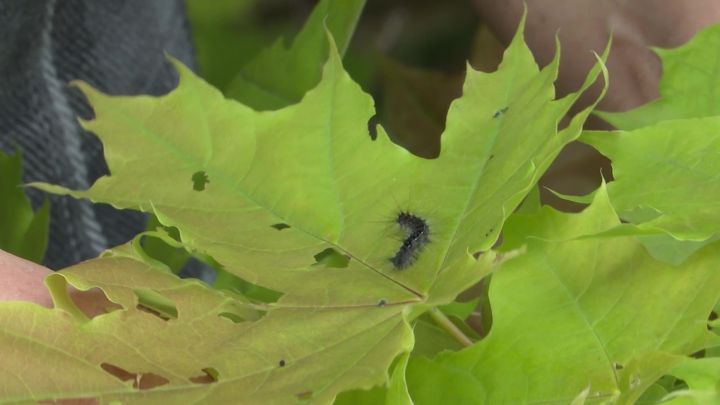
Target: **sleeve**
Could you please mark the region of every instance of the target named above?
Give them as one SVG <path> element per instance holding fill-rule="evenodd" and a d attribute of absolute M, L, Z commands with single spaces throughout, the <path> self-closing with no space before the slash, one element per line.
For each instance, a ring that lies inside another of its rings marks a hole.
<path fill-rule="evenodd" d="M 0 148 L 6 151 L 21 150 L 24 158 L 23 181 L 42 181 L 77 189 L 86 189 L 99 177 L 108 173 L 101 144 L 97 138 L 79 127 L 76 117 L 91 118 L 92 112 L 81 94 L 67 85 L 71 80 L 82 80 L 109 94 L 164 94 L 175 86 L 177 79 L 174 69 L 166 62 L 165 53 L 170 54 L 194 68 L 189 28 L 182 0 L 1 0 L 0 5 Z M 106 205 L 94 205 L 67 197 L 49 196 L 51 203 L 51 219 L 49 244 L 44 263 L 48 267 L 58 269 L 98 255 L 104 249 L 126 242 L 144 228 L 145 217 L 142 213 L 116 210 Z M 34 207 L 39 205 L 45 196 L 37 190 L 27 190 Z"/>

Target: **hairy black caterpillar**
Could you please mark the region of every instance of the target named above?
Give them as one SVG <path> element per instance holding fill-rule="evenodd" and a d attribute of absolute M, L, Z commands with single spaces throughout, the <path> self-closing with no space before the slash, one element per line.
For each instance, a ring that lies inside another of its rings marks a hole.
<path fill-rule="evenodd" d="M 401 212 L 396 219 L 396 223 L 405 231 L 407 236 L 397 253 L 390 259 L 397 270 L 403 270 L 412 264 L 421 250 L 429 241 L 429 227 L 423 219 L 408 212 Z"/>

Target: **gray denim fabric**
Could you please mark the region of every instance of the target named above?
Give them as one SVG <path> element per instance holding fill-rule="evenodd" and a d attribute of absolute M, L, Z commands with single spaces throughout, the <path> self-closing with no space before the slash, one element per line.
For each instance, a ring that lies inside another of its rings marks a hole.
<path fill-rule="evenodd" d="M 163 94 L 175 87 L 177 79 L 175 71 L 166 61 L 165 52 L 193 67 L 192 47 L 183 2 L 179 0 L 0 0 L 0 148 L 9 153 L 19 147 L 24 157 L 23 181 L 42 181 L 77 189 L 86 189 L 99 177 L 108 173 L 99 139 L 79 127 L 76 117 L 90 118 L 93 114 L 82 95 L 67 84 L 73 80 L 82 80 L 109 94 Z M 96 205 L 66 197 L 50 196 L 51 206 L 50 242 L 44 263 L 51 268 L 61 268 L 98 255 L 104 249 L 126 242 L 144 227 L 145 217 L 141 213 L 116 210 L 106 205 Z M 46 195 L 36 190 L 27 190 L 33 204 L 37 207 Z"/>

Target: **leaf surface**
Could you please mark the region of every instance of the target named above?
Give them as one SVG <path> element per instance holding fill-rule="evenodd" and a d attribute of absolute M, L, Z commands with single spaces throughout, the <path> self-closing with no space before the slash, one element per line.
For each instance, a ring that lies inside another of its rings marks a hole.
<path fill-rule="evenodd" d="M 720 358 L 700 358 L 698 359 L 688 359 L 678 364 L 670 370 L 668 374 L 680 379 L 687 384 L 687 389 L 670 392 L 665 398 L 667 404 L 678 405 L 693 405 L 718 403 L 720 400 L 720 393 L 718 390 L 718 383 L 720 380 Z"/>
<path fill-rule="evenodd" d="M 228 97 L 233 98 L 257 110 L 275 110 L 299 102 L 306 92 L 316 86 L 320 79 L 323 65 L 328 55 L 328 44 L 326 40 L 326 32 L 330 32 L 336 41 L 338 51 L 343 55 L 348 46 L 358 20 L 365 4 L 365 0 L 321 0 L 315 7 L 304 27 L 294 39 L 290 48 L 286 48 L 282 40 L 276 41 L 272 47 L 259 53 L 254 59 L 242 67 L 229 84 L 225 92 Z"/>
<path fill-rule="evenodd" d="M 720 190 L 717 163 L 720 159 L 720 117 L 697 118 L 662 122 L 648 127 L 631 131 L 601 132 L 585 132 L 580 140 L 593 146 L 612 161 L 614 181 L 607 185 L 611 200 L 622 218 L 636 224 L 642 229 L 668 233 L 681 240 L 703 241 L 718 233 Z"/>
<path fill-rule="evenodd" d="M 398 347 L 406 347 L 409 331 L 402 321 L 401 306 L 375 307 L 373 312 L 361 307 L 337 309 L 270 308 L 263 317 L 243 300 L 209 288 L 198 281 L 181 280 L 167 271 L 151 267 L 126 252 L 84 263 L 54 275 L 49 282 L 55 297 L 65 295 L 64 278 L 80 289 L 101 285 L 108 298 L 122 308 L 86 321 L 73 319 L 69 301 L 57 299 L 58 309 L 49 310 L 26 303 L 4 303 L 0 313 L 1 335 L 4 358 L 2 399 L 10 401 L 50 398 L 99 398 L 143 403 L 161 400 L 189 402 L 236 403 L 285 403 L 302 398 L 326 403 L 339 388 L 349 380 L 374 379 L 382 370 L 372 366 L 393 358 Z M 153 302 L 142 298 L 148 290 L 156 298 L 164 298 L 175 310 L 176 316 L 163 319 Z M 159 380 L 160 384 L 152 388 L 143 386 L 143 379 Z M 206 370 L 219 381 L 202 383 Z M 331 358 L 336 367 L 326 367 Z M 313 386 L 312 381 L 323 381 Z"/>
<path fill-rule="evenodd" d="M 679 268 L 654 261 L 633 237 L 564 239 L 577 235 L 601 233 L 619 223 L 603 187 L 596 193 L 593 204 L 580 214 L 564 214 L 543 208 L 528 228 L 525 221 L 508 222 L 505 234 L 518 233 L 525 235 L 527 253 L 504 263 L 492 276 L 489 295 L 493 316 L 493 324 L 488 337 L 471 347 L 458 352 L 443 353 L 432 359 L 419 357 L 411 360 L 408 369 L 408 382 L 411 396 L 417 404 L 450 403 L 570 403 L 590 384 L 587 404 L 609 399 L 631 404 L 649 386 L 678 361 L 672 354 L 690 354 L 718 340 L 707 328 L 707 318 L 720 294 L 720 275 L 715 270 L 720 262 L 720 251 L 717 244 L 704 248 Z"/>

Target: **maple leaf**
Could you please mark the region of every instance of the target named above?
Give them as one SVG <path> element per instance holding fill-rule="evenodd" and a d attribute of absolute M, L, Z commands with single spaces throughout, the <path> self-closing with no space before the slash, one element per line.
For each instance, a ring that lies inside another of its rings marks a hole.
<path fill-rule="evenodd" d="M 23 303 L 0 304 L 0 335 L 9 338 L 2 344 L 13 349 L 14 357 L 0 379 L 5 397 L 15 400 L 91 397 L 106 400 L 182 400 L 248 403 L 305 400 L 327 403 L 342 391 L 387 383 L 390 362 L 413 348 L 412 320 L 431 307 L 448 303 L 503 262 L 491 249 L 507 216 L 517 207 L 564 145 L 577 138 L 592 106 L 578 113 L 562 131 L 557 126 L 580 95 L 605 70 L 599 63 L 579 91 L 556 100 L 553 87 L 560 57 L 540 71 L 519 31 L 498 71 L 487 75 L 469 68 L 462 96 L 450 108 L 440 156 L 432 160 L 417 158 L 390 141 L 381 127 L 374 138 L 368 132 L 368 121 L 375 113 L 372 100 L 345 72 L 332 42 L 321 82 L 298 103 L 275 111 L 259 112 L 225 97 L 174 60 L 181 79 L 176 90 L 163 97 L 109 97 L 79 82 L 95 111 L 95 119 L 82 124 L 102 140 L 111 175 L 100 178 L 89 190 L 80 191 L 39 183 L 36 188 L 155 214 L 163 225 L 177 227 L 184 248 L 213 258 L 226 272 L 283 295 L 272 304 L 253 303 L 244 297 L 210 289 L 196 281 L 182 280 L 144 260 L 136 242 L 97 259 L 60 272 L 49 280 L 59 307 L 50 310 Z M 429 229 L 424 249 L 413 252 L 416 260 L 400 271 L 390 260 L 409 236 L 395 221 L 401 211 L 421 217 Z M 64 296 L 63 279 L 81 289 L 100 288 L 119 309 L 86 320 Z M 316 259 L 326 251 L 346 258 L 339 267 Z M 391 396 L 403 397 L 405 380 L 393 374 Z M 22 368 L 22 358 L 36 358 L 45 352 L 44 367 Z M 50 326 L 41 330 L 32 326 L 39 323 Z"/>

